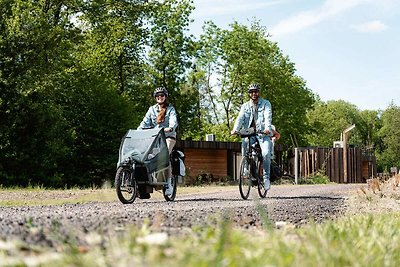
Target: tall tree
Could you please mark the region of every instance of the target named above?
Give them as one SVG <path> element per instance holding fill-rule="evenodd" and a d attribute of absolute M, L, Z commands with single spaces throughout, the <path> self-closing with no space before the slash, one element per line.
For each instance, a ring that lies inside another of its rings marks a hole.
<path fill-rule="evenodd" d="M 360 121 L 357 125 L 359 135 L 362 146 L 366 148 L 376 149 L 378 151 L 382 151 L 382 140 L 380 136 L 379 137 L 379 132 L 382 126 L 381 111 L 369 110 L 364 110 L 359 113 L 360 117 Z"/>
<path fill-rule="evenodd" d="M 360 129 L 359 125 L 360 119 L 359 111 L 356 106 L 342 100 L 337 100 L 339 101 L 318 102 L 313 110 L 309 111 L 308 115 L 308 119 L 310 123 L 310 128 L 311 132 L 307 135 L 308 144 L 316 146 L 332 146 L 334 141 L 341 140 L 341 135 L 344 130 L 353 124 L 357 126 L 355 130 L 350 135 L 349 143 L 360 144 L 361 142 L 359 133 Z"/>
<path fill-rule="evenodd" d="M 379 133 L 383 141 L 383 151 L 378 154 L 379 166 L 381 171 L 385 170 L 389 171 L 391 167 L 400 167 L 400 107 L 399 107 L 392 103 L 388 107 L 382 114 L 382 127 Z"/>
<path fill-rule="evenodd" d="M 217 82 L 212 85 L 209 81 L 204 86 L 208 92 L 209 100 L 213 109 L 213 115 L 218 114 L 214 121 L 221 123 L 219 133 L 226 133 L 220 136 L 223 140 L 229 139 L 229 131 L 232 127 L 232 123 L 242 103 L 248 100 L 247 87 L 250 83 L 260 83 L 262 96 L 271 101 L 273 109 L 273 122 L 282 134 L 284 141 L 288 141 L 290 134 L 295 135 L 300 139 L 307 130 L 306 111 L 311 108 L 314 101 L 314 95 L 305 85 L 305 81 L 296 75 L 294 64 L 282 54 L 276 43 L 271 42 L 268 38 L 267 30 L 256 21 L 249 27 L 236 23 L 231 24 L 231 30 L 221 30 L 212 23 L 206 24 L 205 33 L 202 38 L 204 52 L 201 60 L 204 73 L 211 77 L 210 71 L 215 69 Z"/>
<path fill-rule="evenodd" d="M 148 92 L 148 96 L 156 86 L 165 86 L 169 92 L 171 102 L 176 106 L 181 132 L 189 131 L 199 123 L 197 114 L 198 112 L 198 94 L 197 90 L 188 84 L 186 74 L 188 70 L 192 67 L 192 60 L 195 50 L 195 45 L 193 41 L 193 37 L 187 34 L 189 23 L 189 15 L 193 9 L 193 5 L 192 1 L 186 0 L 166 0 L 156 7 L 154 16 L 151 17 L 151 30 L 149 60 L 150 65 L 148 82 L 149 87 Z"/>
<path fill-rule="evenodd" d="M 206 133 L 212 133 L 219 130 L 218 128 L 221 119 L 219 106 L 218 94 L 216 94 L 214 87 L 215 80 L 219 74 L 219 62 L 221 55 L 221 46 L 215 45 L 220 43 L 217 39 L 221 40 L 222 36 L 221 31 L 213 22 L 209 21 L 203 27 L 204 32 L 201 36 L 200 40 L 196 43 L 196 53 L 193 68 L 188 71 L 188 81 L 187 85 L 191 87 L 197 92 L 198 98 L 196 101 L 198 106 L 197 113 L 198 123 L 195 127 L 191 127 L 190 131 L 185 131 L 182 135 L 183 138 L 189 137 L 198 140 L 204 139 Z"/>
<path fill-rule="evenodd" d="M 74 39 L 79 39 L 80 33 L 69 20 L 70 16 L 79 9 L 79 1 L 24 1 L 16 0 L 12 1 L 0 0 L 0 7 L 0 83 L 1 87 L 0 100 L 0 174 L 3 184 L 28 184 L 29 182 L 41 184 L 51 182 L 57 171 L 58 162 L 69 149 L 65 144 L 65 132 L 67 126 L 62 116 L 62 108 L 53 101 L 58 97 L 53 88 L 60 79 L 60 73 L 72 63 L 71 50 L 74 45 Z"/>
<path fill-rule="evenodd" d="M 0 82 L 1 86 L 0 99 L 0 169 L 1 183 L 5 185 L 12 184 L 26 185 L 30 183 L 52 186 L 100 184 L 104 179 L 109 179 L 114 171 L 119 140 L 131 123 L 132 113 L 131 104 L 124 99 L 125 87 L 131 86 L 128 73 L 134 73 L 137 60 L 136 54 L 143 50 L 140 46 L 144 35 L 137 26 L 144 20 L 142 5 L 135 5 L 133 1 L 91 1 L 69 0 L 50 1 L 46 0 L 12 1 L 0 0 L 0 32 Z M 127 31 L 121 30 L 126 26 Z"/>

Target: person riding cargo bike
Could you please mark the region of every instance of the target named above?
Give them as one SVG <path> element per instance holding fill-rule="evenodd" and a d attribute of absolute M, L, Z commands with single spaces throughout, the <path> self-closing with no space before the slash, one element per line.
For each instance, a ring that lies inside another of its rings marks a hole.
<path fill-rule="evenodd" d="M 177 120 L 176 112 L 173 106 L 167 102 L 168 92 L 164 87 L 155 88 L 153 95 L 157 104 L 151 106 L 137 129 L 129 129 L 122 139 L 120 144 L 116 175 L 115 176 L 115 186 L 118 199 L 124 204 L 132 204 L 135 200 L 137 196 L 142 199 L 148 199 L 155 190 L 161 190 L 166 201 L 174 201 L 177 190 L 177 183 L 180 183 L 185 175 L 184 153 L 174 148 L 176 141 L 176 129 L 178 125 Z"/>
<path fill-rule="evenodd" d="M 253 138 L 242 138 L 242 156 L 245 156 L 249 145 L 247 142 L 255 143 L 257 140 L 261 149 L 262 161 L 262 173 L 264 190 L 267 191 L 270 189 L 270 175 L 271 157 L 272 143 L 271 139 L 274 134 L 272 127 L 272 110 L 271 103 L 267 100 L 260 97 L 260 87 L 256 84 L 250 84 L 248 87 L 248 91 L 250 100 L 242 105 L 234 126 L 231 132 L 232 135 L 241 133 L 239 132 L 244 129 L 246 130 L 250 129 L 254 132 L 254 136 L 250 136 Z"/>
<path fill-rule="evenodd" d="M 168 98 L 168 92 L 166 88 L 162 87 L 159 87 L 154 90 L 153 94 L 156 104 L 150 106 L 142 121 L 138 127 L 138 130 L 158 127 L 164 129 L 165 136 L 169 154 L 171 154 L 174 147 L 176 143 L 176 130 L 178 126 L 177 115 L 175 108 L 169 103 Z M 172 193 L 173 188 L 171 184 L 172 170 L 170 165 L 166 173 L 167 181 L 166 194 Z"/>

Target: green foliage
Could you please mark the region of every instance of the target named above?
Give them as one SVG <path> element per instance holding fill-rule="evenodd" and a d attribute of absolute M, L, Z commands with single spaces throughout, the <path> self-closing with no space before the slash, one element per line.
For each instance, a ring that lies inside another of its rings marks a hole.
<path fill-rule="evenodd" d="M 100 77 L 84 75 L 80 77 L 80 73 L 75 73 L 74 79 L 70 79 L 67 87 L 68 92 L 57 100 L 65 104 L 65 108 L 63 114 L 68 124 L 67 130 L 69 152 L 58 167 L 61 172 L 65 175 L 64 183 L 70 185 L 80 185 L 84 186 L 97 185 L 101 185 L 106 177 L 114 177 L 116 164 L 118 157 L 118 149 L 121 138 L 132 123 L 130 103 L 120 95 L 104 81 Z"/>
<path fill-rule="evenodd" d="M 1 1 L 0 6 L 2 17 L 0 24 L 1 37 L 0 56 L 2 60 L 0 66 L 1 102 L 0 111 L 1 115 L 0 158 L 0 176 L 3 184 L 8 185 L 13 184 L 28 185 L 31 180 L 33 184 L 53 184 L 52 178 L 57 176 L 57 162 L 68 152 L 69 148 L 65 146 L 64 134 L 67 126 L 62 114 L 62 108 L 53 101 L 59 96 L 52 90 L 59 81 L 60 75 L 71 61 L 71 50 L 73 46 L 71 39 L 79 39 L 79 30 L 75 29 L 66 19 L 70 14 L 70 10 L 76 7 L 74 2 L 69 2 L 65 5 L 39 1 Z"/>
<path fill-rule="evenodd" d="M 374 148 L 378 151 L 382 151 L 382 140 L 379 135 L 379 132 L 382 126 L 381 115 L 382 112 L 378 111 L 368 110 L 360 111 L 360 121 L 356 124 L 357 129 L 357 133 L 358 133 L 363 146 L 367 148 Z"/>
<path fill-rule="evenodd" d="M 26 186 L 30 184 L 41 184 L 51 187 L 98 184 L 113 173 L 117 159 L 117 150 L 121 137 L 129 127 L 131 120 L 131 105 L 118 92 L 118 80 L 112 75 L 103 75 L 114 66 L 114 62 L 105 60 L 101 61 L 86 49 L 90 39 L 88 28 L 84 29 L 83 24 L 73 23 L 70 18 L 84 11 L 81 1 L 72 1 L 53 3 L 46 1 L 1 1 L 0 6 L 2 18 L 0 22 L 1 39 L 0 52 L 0 83 L 2 88 L 0 98 L 1 127 L 0 142 L 0 175 L 2 184 Z"/>
<path fill-rule="evenodd" d="M 359 125 L 360 119 L 359 111 L 356 106 L 342 100 L 338 101 L 329 101 L 325 103 L 320 102 L 315 105 L 314 109 L 309 111 L 307 115 L 310 125 L 311 132 L 307 135 L 308 144 L 314 146 L 325 146 L 329 147 L 332 146 L 334 141 L 341 140 L 341 133 L 347 128 L 353 124 Z M 350 134 L 349 143 L 355 144 L 359 144 L 362 142 L 354 132 L 359 131 L 358 127 L 356 127 L 355 131 Z"/>
<path fill-rule="evenodd" d="M 382 114 L 382 127 L 379 131 L 379 136 L 382 138 L 383 148 L 379 154 L 378 153 L 378 158 L 381 169 L 389 171 L 391 167 L 395 166 L 400 167 L 400 108 L 392 103 Z"/>
<path fill-rule="evenodd" d="M 151 27 L 149 61 L 150 65 L 148 70 L 149 72 L 148 83 L 152 85 L 151 92 L 155 87 L 164 86 L 169 92 L 169 99 L 176 108 L 178 115 L 180 132 L 185 133 L 192 130 L 199 124 L 198 111 L 198 94 L 197 90 L 187 83 L 186 70 L 192 66 L 191 59 L 195 52 L 192 37 L 186 35 L 189 24 L 189 16 L 193 8 L 192 1 L 186 0 L 168 0 L 156 6 L 155 10 L 156 14 L 151 17 Z"/>
<path fill-rule="evenodd" d="M 324 170 L 320 170 L 308 177 L 304 177 L 300 179 L 299 180 L 299 184 L 326 184 L 330 183 L 330 180 L 328 176 L 326 175 Z"/>
<path fill-rule="evenodd" d="M 273 109 L 273 123 L 282 135 L 281 143 L 291 144 L 291 136 L 295 137 L 300 145 L 316 145 L 331 146 L 334 140 L 339 140 L 342 130 L 352 124 L 357 126 L 350 136 L 350 143 L 376 149 L 379 153 L 380 169 L 399 164 L 396 117 L 397 107 L 392 105 L 385 112 L 367 111 L 359 112 L 354 106 L 343 101 L 319 103 L 311 110 L 316 98 L 296 72 L 295 66 L 269 38 L 267 30 L 256 21 L 247 26 L 234 22 L 227 31 L 219 28 L 211 21 L 204 24 L 203 33 L 198 41 L 187 33 L 194 1 L 187 0 L 147 1 L 69 0 L 65 1 L 29 0 L 0 0 L 0 176 L 2 186 L 42 185 L 52 187 L 100 185 L 103 180 L 112 180 L 120 139 L 127 129 L 137 127 L 149 106 L 154 103 L 152 92 L 156 86 L 164 86 L 170 91 L 170 100 L 177 110 L 180 125 L 178 135 L 183 139 L 204 140 L 206 133 L 215 133 L 218 141 L 239 141 L 238 137 L 228 135 L 241 104 L 248 99 L 246 89 L 249 83 L 259 83 L 262 88 L 262 96 L 271 101 Z"/>
<path fill-rule="evenodd" d="M 197 68 L 203 74 L 198 82 L 204 96 L 202 109 L 212 109 L 207 114 L 211 117 L 202 116 L 211 123 L 220 125 L 220 130 L 231 129 L 241 104 L 248 100 L 247 87 L 249 83 L 258 83 L 262 86 L 261 93 L 263 97 L 270 100 L 272 104 L 274 125 L 282 132 L 282 142 L 288 142 L 290 134 L 297 136 L 301 142 L 302 136 L 308 129 L 306 117 L 306 112 L 312 105 L 314 101 L 314 96 L 306 86 L 304 81 L 295 74 L 294 64 L 290 62 L 288 58 L 284 56 L 276 44 L 267 39 L 267 30 L 256 21 L 249 27 L 235 23 L 231 24 L 231 30 L 221 30 L 211 22 L 205 23 L 205 34 L 201 36 L 200 44 L 202 53 L 200 53 Z M 211 83 L 214 78 L 218 79 L 217 84 Z"/>
<path fill-rule="evenodd" d="M 49 230 L 53 235 L 53 241 L 61 251 L 60 257 L 55 257 L 53 251 L 39 250 L 34 250 L 31 257 L 25 257 L 30 247 L 18 244 L 13 244 L 8 240 L 0 249 L 0 262 L 13 262 L 16 267 L 34 263 L 41 266 L 126 266 L 130 265 L 141 266 L 284 266 L 398 266 L 400 262 L 400 242 L 398 231 L 400 224 L 400 213 L 395 213 L 379 215 L 367 215 L 344 218 L 319 224 L 311 224 L 307 227 L 297 228 L 288 226 L 280 230 L 272 228 L 252 230 L 237 230 L 228 218 L 208 220 L 208 226 L 195 228 L 190 235 L 183 235 L 179 237 L 170 237 L 165 233 L 154 233 L 149 228 L 149 223 L 145 222 L 141 229 L 133 228 L 129 229 L 122 234 L 114 233 L 109 234 L 91 233 L 85 234 L 86 246 L 82 247 L 77 244 L 76 233 L 72 231 L 64 236 L 60 236 L 57 221 L 53 222 L 53 226 Z"/>

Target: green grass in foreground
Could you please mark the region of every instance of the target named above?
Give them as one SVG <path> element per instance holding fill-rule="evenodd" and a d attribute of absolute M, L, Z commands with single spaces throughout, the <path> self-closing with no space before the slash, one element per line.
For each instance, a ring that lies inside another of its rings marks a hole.
<path fill-rule="evenodd" d="M 365 215 L 353 217 L 345 217 L 335 221 L 328 221 L 322 224 L 314 224 L 301 228 L 265 229 L 258 231 L 239 230 L 232 227 L 228 221 L 220 222 L 217 227 L 213 226 L 193 230 L 193 234 L 183 237 L 169 237 L 164 233 L 152 233 L 145 227 L 141 229 L 135 229 L 110 236 L 101 236 L 93 233 L 87 235 L 88 247 L 80 247 L 66 245 L 62 249 L 62 253 L 49 252 L 36 250 L 27 253 L 27 247 L 12 246 L 8 243 L 0 243 L 0 266 L 143 266 L 247 266 L 380 266 L 400 266 L 400 213 Z"/>

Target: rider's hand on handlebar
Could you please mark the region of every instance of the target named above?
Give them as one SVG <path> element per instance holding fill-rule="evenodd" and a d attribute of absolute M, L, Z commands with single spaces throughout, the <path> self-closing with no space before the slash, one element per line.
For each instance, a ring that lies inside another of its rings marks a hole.
<path fill-rule="evenodd" d="M 271 131 L 273 132 L 273 136 L 272 137 L 276 139 L 274 140 L 279 140 L 281 136 L 279 132 L 275 130 Z"/>
<path fill-rule="evenodd" d="M 268 135 L 270 134 L 270 131 L 267 129 L 263 131 L 263 134 Z"/>
<path fill-rule="evenodd" d="M 231 135 L 237 135 L 238 133 L 236 130 L 232 130 L 231 133 Z"/>
<path fill-rule="evenodd" d="M 172 128 L 168 127 L 166 128 L 164 128 L 164 132 L 172 132 Z"/>

